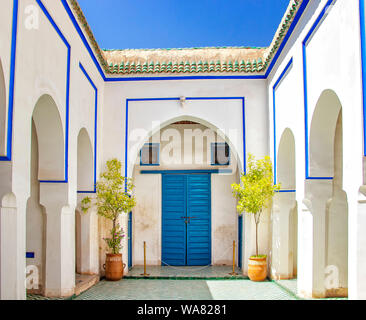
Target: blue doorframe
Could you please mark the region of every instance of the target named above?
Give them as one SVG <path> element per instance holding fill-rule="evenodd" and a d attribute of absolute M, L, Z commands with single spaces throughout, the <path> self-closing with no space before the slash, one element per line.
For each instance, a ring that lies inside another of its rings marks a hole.
<path fill-rule="evenodd" d="M 207 173 L 188 174 L 186 173 L 163 173 L 162 179 L 162 265 L 173 265 L 177 266 L 194 265 L 211 265 L 211 175 Z"/>
<path fill-rule="evenodd" d="M 130 212 L 128 218 L 128 267 L 129 269 L 132 268 L 132 212 Z"/>
<path fill-rule="evenodd" d="M 239 268 L 242 268 L 242 250 L 243 232 L 243 215 L 240 215 L 238 218 L 238 264 Z"/>

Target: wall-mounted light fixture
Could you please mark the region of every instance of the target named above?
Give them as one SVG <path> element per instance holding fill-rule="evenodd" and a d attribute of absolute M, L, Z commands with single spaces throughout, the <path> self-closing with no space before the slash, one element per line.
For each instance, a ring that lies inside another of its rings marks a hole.
<path fill-rule="evenodd" d="M 185 106 L 186 101 L 186 97 L 182 96 L 180 98 L 180 103 L 182 108 L 186 107 Z"/>

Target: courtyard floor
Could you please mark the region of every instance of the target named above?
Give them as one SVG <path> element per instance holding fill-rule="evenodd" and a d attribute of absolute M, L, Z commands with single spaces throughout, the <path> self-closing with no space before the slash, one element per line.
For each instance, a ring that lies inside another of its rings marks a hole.
<path fill-rule="evenodd" d="M 125 279 L 117 282 L 101 281 L 96 285 L 74 299 L 77 300 L 295 300 L 296 298 L 291 292 L 271 281 L 256 283 L 246 280 L 193 280 L 135 279 Z"/>
<path fill-rule="evenodd" d="M 168 266 L 160 267 L 148 267 L 147 271 L 149 277 L 142 276 L 143 267 L 136 266 L 120 281 L 114 282 L 102 280 L 87 290 L 80 294 L 67 298 L 74 300 L 293 300 L 302 299 L 297 296 L 297 279 L 287 280 L 256 282 L 252 282 L 241 274 L 240 270 L 236 269 L 239 274 L 235 276 L 229 275 L 233 268 L 226 266 L 192 267 L 172 267 Z M 28 295 L 27 300 L 55 300 L 40 296 L 34 295 Z"/>

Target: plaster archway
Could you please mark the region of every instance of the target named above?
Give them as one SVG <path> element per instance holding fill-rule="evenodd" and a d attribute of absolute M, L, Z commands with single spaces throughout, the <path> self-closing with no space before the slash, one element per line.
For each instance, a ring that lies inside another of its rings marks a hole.
<path fill-rule="evenodd" d="M 337 120 L 342 108 L 341 102 L 335 92 L 331 90 L 325 90 L 319 98 L 312 116 L 309 139 L 309 177 L 334 177 L 334 143 Z"/>
<path fill-rule="evenodd" d="M 343 144 L 342 105 L 336 93 L 332 90 L 324 90 L 318 100 L 311 120 L 309 146 L 309 175 L 305 183 L 305 198 L 311 202 L 311 213 L 313 217 L 312 229 L 305 232 L 312 232 L 312 263 L 313 267 L 312 278 L 312 290 L 310 294 L 314 297 L 329 297 L 348 296 L 348 213 L 347 194 L 342 190 L 343 162 Z"/>
<path fill-rule="evenodd" d="M 65 143 L 61 118 L 56 104 L 53 98 L 49 95 L 43 95 L 37 102 L 33 112 L 33 119 L 38 139 L 39 154 L 38 177 L 40 181 L 47 180 L 61 181 L 65 179 Z"/>
<path fill-rule="evenodd" d="M 212 131 L 217 137 L 217 141 L 226 142 L 231 148 L 231 164 L 232 174 L 225 175 L 215 174 L 211 175 L 212 183 L 212 210 L 211 214 L 212 220 L 212 233 L 211 246 L 213 250 L 212 257 L 212 263 L 216 265 L 232 263 L 232 244 L 234 239 L 237 244 L 238 230 L 238 217 L 236 211 L 236 202 L 232 195 L 230 184 L 239 182 L 239 176 L 242 166 L 237 160 L 239 158 L 232 142 L 221 132 L 214 126 L 206 121 L 188 116 L 183 116 L 174 118 L 155 128 L 139 142 L 138 146 L 134 153 L 134 166 L 132 176 L 136 187 L 135 192 L 137 200 L 137 206 L 133 211 L 132 225 L 133 231 L 133 265 L 138 265 L 142 263 L 142 240 L 145 239 L 149 248 L 149 259 L 148 264 L 157 265 L 161 264 L 161 214 L 161 175 L 150 174 L 144 175 L 139 171 L 148 168 L 139 166 L 139 148 L 148 142 L 155 142 L 154 137 L 164 134 L 165 131 L 173 128 L 177 130 L 177 126 L 181 126 L 181 132 L 186 125 L 191 129 L 196 127 L 203 130 L 208 129 Z M 169 170 L 186 170 L 190 168 L 185 165 L 160 163 L 160 169 Z M 200 168 L 205 169 L 215 169 L 218 167 L 212 167 L 211 163 Z M 198 169 L 197 164 L 192 164 L 192 170 Z M 164 144 L 162 140 L 161 150 L 164 150 Z M 127 241 L 123 248 L 128 248 Z M 125 251 L 124 257 L 129 256 Z M 149 218 L 146 214 L 150 211 Z"/>
<path fill-rule="evenodd" d="M 47 296 L 54 297 L 67 296 L 74 293 L 75 281 L 74 239 L 75 221 L 75 217 L 65 208 L 69 208 L 69 191 L 66 174 L 65 145 L 64 135 L 62 122 L 59 111 L 54 99 L 49 95 L 45 94 L 39 98 L 36 104 L 32 115 L 33 129 L 38 141 L 38 162 L 33 169 L 39 171 L 33 176 L 38 180 L 36 188 L 39 188 L 38 207 L 43 207 L 45 213 L 46 221 L 44 241 L 45 245 L 45 272 L 43 294 Z M 32 237 L 40 237 L 40 235 L 31 234 Z M 31 153 L 35 154 L 34 147 Z M 67 246 L 68 250 L 64 250 Z"/>
<path fill-rule="evenodd" d="M 94 191 L 94 169 L 93 150 L 90 138 L 88 133 L 86 129 L 82 128 L 79 132 L 77 140 L 77 191 Z"/>
<path fill-rule="evenodd" d="M 296 171 L 295 148 L 295 137 L 290 129 L 286 128 L 282 134 L 278 148 L 277 167 L 277 181 L 281 186 L 281 191 L 276 194 L 273 201 L 272 224 L 272 240 L 271 263 L 271 277 L 274 279 L 291 279 L 296 275 L 297 267 L 297 216 L 296 193 Z"/>
<path fill-rule="evenodd" d="M 88 212 L 83 213 L 79 205 L 79 208 L 75 210 L 75 256 L 76 266 L 75 270 L 77 274 L 94 274 L 98 272 L 98 266 L 97 262 L 98 256 L 98 218 L 95 211 L 95 207 L 91 208 Z M 82 128 L 79 132 L 77 140 L 77 188 L 79 196 L 77 201 L 81 201 L 86 196 L 90 196 L 90 193 L 93 193 L 95 189 L 94 182 L 94 155 L 90 137 L 86 129 Z M 76 274 L 76 281 L 78 281 L 79 276 Z M 79 286 L 77 282 L 75 286 Z"/>

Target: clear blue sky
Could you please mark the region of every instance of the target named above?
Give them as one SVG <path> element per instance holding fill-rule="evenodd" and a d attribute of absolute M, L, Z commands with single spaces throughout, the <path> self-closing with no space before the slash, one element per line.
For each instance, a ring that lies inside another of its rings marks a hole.
<path fill-rule="evenodd" d="M 288 0 L 80 0 L 78 1 L 101 48 L 105 49 L 148 48 L 176 48 L 222 46 L 244 46 L 265 47 L 269 45 L 290 1 Z"/>

